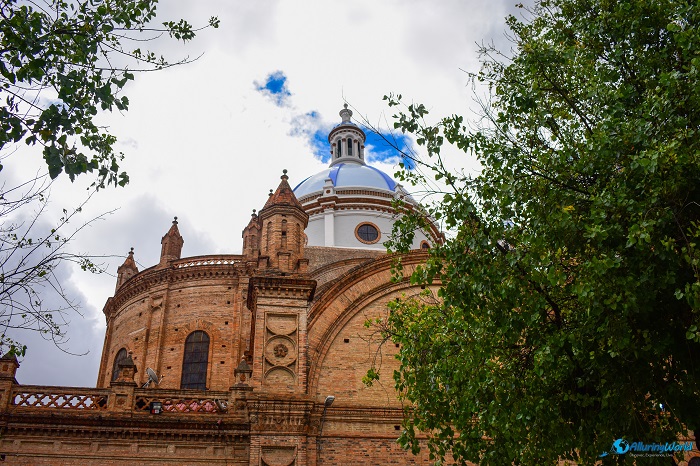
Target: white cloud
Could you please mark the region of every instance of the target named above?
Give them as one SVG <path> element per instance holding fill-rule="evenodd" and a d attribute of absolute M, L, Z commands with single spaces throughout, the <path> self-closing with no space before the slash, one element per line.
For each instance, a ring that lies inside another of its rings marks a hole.
<path fill-rule="evenodd" d="M 160 240 L 176 214 L 185 241 L 183 255 L 240 252 L 242 231 L 253 208 L 261 209 L 269 189 L 277 186 L 283 168 L 287 168 L 293 185 L 326 166 L 316 159 L 309 138 L 299 136 L 299 130 L 312 131 L 315 125 L 336 123 L 344 98 L 373 122 L 393 113 L 382 100 L 384 93 L 401 92 L 410 101 L 424 102 L 436 117 L 454 113 L 467 114 L 471 103 L 466 74 L 459 69 L 478 70 L 476 42 L 502 39 L 504 19 L 512 0 L 480 2 L 415 0 L 409 1 L 241 1 L 205 0 L 198 2 L 167 2 L 159 4 L 160 18 L 187 18 L 200 25 L 213 15 L 222 19 L 219 30 L 207 30 L 185 48 L 159 40 L 165 54 L 194 57 L 205 51 L 204 56 L 192 64 L 155 73 L 138 74 L 125 91 L 131 102 L 128 113 L 103 115 L 101 119 L 119 139 L 119 147 L 126 155 L 123 166 L 132 179 L 128 187 L 101 191 L 86 209 L 86 216 L 118 208 L 117 212 L 92 227 L 77 243 L 81 250 L 123 257 L 132 245 L 143 268 L 156 264 L 160 251 Z M 73 273 L 64 277 L 71 289 L 83 299 L 86 319 L 72 322 L 71 337 L 91 352 L 77 361 L 46 345 L 35 343 L 17 375 L 22 383 L 61 384 L 72 382 L 94 385 L 103 336 L 102 306 L 114 289 L 114 276 Z M 282 108 L 260 93 L 254 84 L 278 69 L 284 73 L 291 96 Z M 85 195 L 88 179 L 72 184 L 63 178 L 54 187 L 54 206 L 73 205 Z M 0 175 L 17 178 L 32 172 L 40 159 L 38 148 L 31 148 L 31 162 L 8 164 Z M 301 121 L 300 116 L 312 111 L 319 113 L 312 121 Z M 112 274 L 123 258 L 110 261 Z M 474 163 L 458 153 L 464 166 Z M 377 165 L 392 174 L 392 165 Z"/>

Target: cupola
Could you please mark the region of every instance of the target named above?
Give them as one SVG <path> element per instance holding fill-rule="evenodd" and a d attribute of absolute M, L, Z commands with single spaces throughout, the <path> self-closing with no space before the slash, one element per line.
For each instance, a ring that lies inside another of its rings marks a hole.
<path fill-rule="evenodd" d="M 361 128 L 351 121 L 353 112 L 349 109 L 346 103 L 343 108 L 339 113 L 342 121 L 332 129 L 328 137 L 328 141 L 330 145 L 331 157 L 331 167 L 337 164 L 344 163 L 354 163 L 365 164 L 364 156 L 364 152 L 366 136 L 364 132 Z"/>

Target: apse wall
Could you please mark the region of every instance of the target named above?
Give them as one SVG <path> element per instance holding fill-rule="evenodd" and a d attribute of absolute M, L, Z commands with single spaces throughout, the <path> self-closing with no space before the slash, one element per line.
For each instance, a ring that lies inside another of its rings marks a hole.
<path fill-rule="evenodd" d="M 241 281 L 234 259 L 238 256 L 231 256 L 224 265 L 213 259 L 190 258 L 176 261 L 168 268 L 163 270 L 151 269 L 144 271 L 128 280 L 108 302 L 105 307 L 108 324 L 98 382 L 99 387 L 108 387 L 114 374 L 116 357 L 130 352 L 139 371 L 135 381 L 141 385 L 147 381 L 146 368 L 153 368 L 163 378 L 159 388 L 197 388 L 183 385 L 183 371 L 199 370 L 199 379 L 209 390 L 226 390 L 234 384 L 233 372 L 248 342 L 244 341 L 250 326 L 250 311 L 240 312 L 244 305 L 241 287 L 246 285 L 247 279 Z M 186 355 L 192 355 L 193 339 L 198 340 L 195 345 L 195 361 L 185 361 Z"/>

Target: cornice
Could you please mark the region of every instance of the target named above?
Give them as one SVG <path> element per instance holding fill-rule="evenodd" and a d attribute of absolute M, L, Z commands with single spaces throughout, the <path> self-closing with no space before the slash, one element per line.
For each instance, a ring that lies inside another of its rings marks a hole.
<path fill-rule="evenodd" d="M 166 285 L 186 281 L 195 281 L 216 278 L 224 278 L 228 279 L 245 275 L 247 271 L 244 257 L 240 255 L 204 255 L 185 258 L 170 262 L 167 267 L 160 269 L 156 266 L 146 269 L 130 278 L 118 289 L 113 297 L 109 298 L 104 308 L 105 315 L 110 315 L 113 310 L 118 308 L 134 297 L 147 292 L 158 285 Z"/>
<path fill-rule="evenodd" d="M 303 278 L 254 276 L 249 279 L 248 287 L 247 308 L 254 312 L 257 299 L 262 296 L 269 297 L 279 297 L 305 299 L 310 302 L 313 299 L 316 286 L 316 281 Z"/>
<path fill-rule="evenodd" d="M 356 126 L 350 125 L 345 125 L 341 124 L 333 128 L 329 133 L 328 138 L 329 143 L 336 133 L 341 133 L 345 131 L 352 132 L 356 133 L 362 137 L 363 144 L 366 140 L 366 135 L 362 129 Z"/>
<path fill-rule="evenodd" d="M 303 205 L 304 209 L 308 214 L 310 219 L 314 216 L 322 213 L 329 208 L 337 211 L 350 210 L 363 210 L 374 211 L 396 215 L 397 212 L 393 204 L 394 196 L 379 192 L 364 190 L 338 190 L 332 198 L 332 206 L 326 203 L 326 198 L 320 195 L 311 198 L 305 199 Z M 444 240 L 444 234 L 438 229 L 433 220 L 430 220 L 430 235 L 435 243 L 442 243 Z M 418 207 L 411 202 L 405 201 L 403 206 L 412 212 L 420 211 Z M 349 193 L 358 194 L 367 192 L 367 196 L 344 196 Z M 379 199 L 376 197 L 384 197 L 391 200 Z"/>
<path fill-rule="evenodd" d="M 246 437 L 249 433 L 249 424 L 239 419 L 232 419 L 228 416 L 154 415 L 147 413 L 132 415 L 123 415 L 112 413 L 78 415 L 74 412 L 33 413 L 28 410 L 16 410 L 15 412 L 0 415 L 0 431 L 3 437 L 48 437 L 106 439 L 190 441 L 220 441 L 227 438 L 232 439 Z"/>

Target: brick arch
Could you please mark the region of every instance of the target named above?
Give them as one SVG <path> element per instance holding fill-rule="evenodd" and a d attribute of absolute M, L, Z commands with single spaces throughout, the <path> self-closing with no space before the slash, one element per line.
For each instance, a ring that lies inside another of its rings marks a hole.
<path fill-rule="evenodd" d="M 117 366 L 117 361 L 119 356 L 122 351 L 124 351 L 122 359 L 126 359 L 131 351 L 127 345 L 121 347 L 117 350 L 112 353 L 114 353 L 111 357 L 112 364 L 111 365 L 111 373 L 109 378 L 111 382 L 115 381 L 118 376 L 119 369 Z"/>
<path fill-rule="evenodd" d="M 199 330 L 205 331 L 212 339 L 216 337 L 218 340 L 220 337 L 219 332 L 213 323 L 207 320 L 203 319 L 197 319 L 193 321 L 188 322 L 180 327 L 180 331 L 183 331 L 178 336 L 177 342 L 184 345 L 186 337 L 193 332 Z"/>
<path fill-rule="evenodd" d="M 404 280 L 392 283 L 391 274 L 392 257 L 388 256 L 365 266 L 354 269 L 335 280 L 335 284 L 326 290 L 310 308 L 308 332 L 310 371 L 308 381 L 308 392 L 313 395 L 318 390 L 323 371 L 322 368 L 338 336 L 354 318 L 371 307 L 384 298 L 412 289 L 419 291 L 419 287 L 410 284 L 408 278 L 417 265 L 424 263 L 428 255 L 419 251 L 403 256 Z M 367 336 L 373 331 L 368 329 Z"/>

